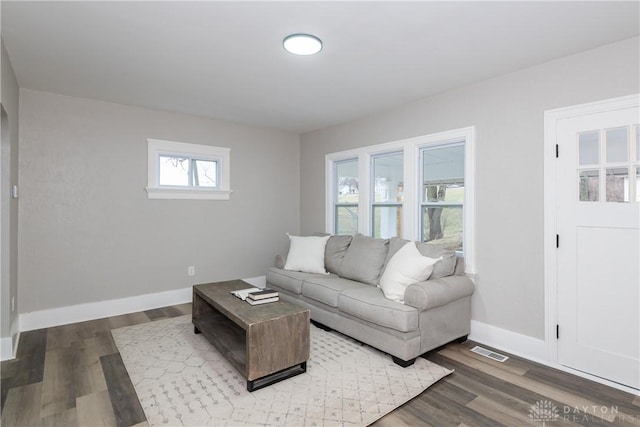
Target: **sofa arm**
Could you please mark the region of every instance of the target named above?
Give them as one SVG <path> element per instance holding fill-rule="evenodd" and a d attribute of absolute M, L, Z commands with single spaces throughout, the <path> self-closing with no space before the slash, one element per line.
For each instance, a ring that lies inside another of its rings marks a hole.
<path fill-rule="evenodd" d="M 440 278 L 421 282 L 413 284 L 407 287 L 404 297 L 405 304 L 416 308 L 422 311 L 447 304 L 451 302 L 472 295 L 474 290 L 474 286 L 471 280 L 465 276 L 448 276 Z"/>

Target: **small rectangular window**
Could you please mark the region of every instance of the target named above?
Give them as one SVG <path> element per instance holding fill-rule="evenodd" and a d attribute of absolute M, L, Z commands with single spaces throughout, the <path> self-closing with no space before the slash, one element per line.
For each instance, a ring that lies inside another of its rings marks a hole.
<path fill-rule="evenodd" d="M 218 180 L 217 175 L 217 160 L 205 160 L 169 155 L 159 155 L 159 186 L 166 186 L 193 187 L 203 187 L 216 188 Z"/>
<path fill-rule="evenodd" d="M 207 199 L 218 200 L 229 199 L 231 192 L 229 186 L 230 150 L 227 148 L 150 139 L 148 139 L 148 184 L 147 191 L 150 198 L 173 199 Z"/>

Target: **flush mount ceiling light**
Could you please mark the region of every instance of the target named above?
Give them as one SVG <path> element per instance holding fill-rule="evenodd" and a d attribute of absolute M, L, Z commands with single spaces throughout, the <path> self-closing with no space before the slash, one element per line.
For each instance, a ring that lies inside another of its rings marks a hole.
<path fill-rule="evenodd" d="M 292 34 L 284 38 L 283 43 L 284 49 L 293 54 L 300 55 L 312 55 L 318 53 L 322 48 L 322 42 L 318 37 L 308 34 L 298 33 L 300 34 Z"/>

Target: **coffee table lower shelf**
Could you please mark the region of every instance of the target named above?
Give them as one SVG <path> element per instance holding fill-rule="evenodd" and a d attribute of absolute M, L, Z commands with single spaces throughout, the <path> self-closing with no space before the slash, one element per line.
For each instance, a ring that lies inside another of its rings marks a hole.
<path fill-rule="evenodd" d="M 306 363 L 309 353 L 309 311 L 285 302 L 270 303 L 263 306 L 251 306 L 229 295 L 228 287 L 231 282 L 223 282 L 219 284 L 194 285 L 192 324 L 196 334 L 201 333 L 247 380 L 247 390 L 251 392 L 283 380 L 306 372 Z M 251 348 L 251 355 L 246 350 Z"/>

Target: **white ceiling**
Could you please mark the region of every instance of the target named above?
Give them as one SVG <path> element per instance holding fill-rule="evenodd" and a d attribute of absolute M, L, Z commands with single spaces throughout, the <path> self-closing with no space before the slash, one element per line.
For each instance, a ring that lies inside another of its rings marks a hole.
<path fill-rule="evenodd" d="M 21 87 L 145 107 L 180 112 L 299 132 L 322 128 L 392 108 L 443 91 L 634 36 L 639 34 L 639 2 L 590 1 L 586 2 L 362 2 L 157 2 L 11 2 L 2 0 L 2 36 Z M 296 57 L 283 50 L 281 41 L 287 34 L 308 31 L 324 40 L 322 53 L 309 57 Z"/>

